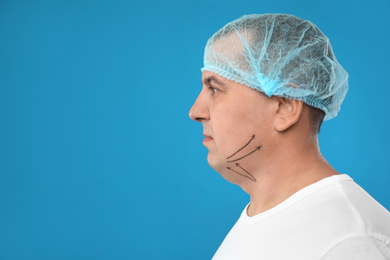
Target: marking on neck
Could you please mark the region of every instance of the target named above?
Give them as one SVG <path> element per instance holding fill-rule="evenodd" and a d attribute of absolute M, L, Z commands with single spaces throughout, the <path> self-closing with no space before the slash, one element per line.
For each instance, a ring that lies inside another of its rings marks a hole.
<path fill-rule="evenodd" d="M 237 151 L 225 159 L 229 160 L 227 159 L 229 159 L 238 153 L 251 143 L 252 140 L 255 139 L 255 135 L 253 135 L 249 141 L 242 147 Z"/>

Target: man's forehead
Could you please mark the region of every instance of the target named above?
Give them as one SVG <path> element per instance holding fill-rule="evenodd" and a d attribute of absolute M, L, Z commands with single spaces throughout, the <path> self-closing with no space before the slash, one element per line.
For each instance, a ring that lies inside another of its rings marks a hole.
<path fill-rule="evenodd" d="M 212 83 L 222 85 L 228 81 L 228 80 L 222 77 L 215 73 L 207 71 L 204 71 L 202 75 L 202 79 L 201 81 L 202 85 L 206 85 Z"/>
<path fill-rule="evenodd" d="M 204 70 L 206 71 L 203 71 L 201 83 L 203 86 L 207 86 L 211 84 L 216 85 L 222 88 L 220 89 L 227 90 L 234 89 L 238 91 L 247 91 L 258 94 L 265 97 L 268 99 L 270 98 L 267 96 L 262 92 L 247 86 L 234 81 L 229 80 L 213 72 L 208 71 Z"/>

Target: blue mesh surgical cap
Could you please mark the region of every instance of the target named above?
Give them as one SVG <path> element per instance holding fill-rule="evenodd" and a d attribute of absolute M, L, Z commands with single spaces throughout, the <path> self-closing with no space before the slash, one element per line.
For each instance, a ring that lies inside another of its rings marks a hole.
<path fill-rule="evenodd" d="M 225 78 L 245 85 L 264 93 L 268 96 L 280 96 L 300 100 L 309 105 L 324 111 L 326 120 L 334 118 L 337 114 L 348 90 L 348 74 L 338 62 L 333 52 L 329 39 L 312 23 L 292 15 L 282 14 L 256 14 L 244 16 L 227 24 L 213 35 L 208 41 L 205 50 L 203 71 L 213 72 Z"/>

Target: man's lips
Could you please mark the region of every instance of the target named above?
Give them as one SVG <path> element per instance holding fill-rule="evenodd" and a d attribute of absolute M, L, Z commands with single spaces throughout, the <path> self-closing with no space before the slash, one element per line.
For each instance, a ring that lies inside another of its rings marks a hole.
<path fill-rule="evenodd" d="M 204 138 L 205 137 L 203 141 L 203 142 L 207 142 L 212 140 L 214 139 L 210 136 L 204 134 Z"/>

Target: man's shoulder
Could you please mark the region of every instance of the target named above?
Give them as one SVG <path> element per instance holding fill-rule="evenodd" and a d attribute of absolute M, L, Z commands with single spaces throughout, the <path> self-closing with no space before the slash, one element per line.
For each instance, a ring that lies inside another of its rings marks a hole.
<path fill-rule="evenodd" d="M 291 235 L 290 240 L 299 237 L 303 237 L 303 241 L 312 245 L 321 256 L 333 249 L 338 252 L 343 253 L 345 248 L 351 248 L 354 246 L 374 247 L 379 245 L 385 245 L 388 249 L 390 246 L 390 213 L 347 175 L 337 175 L 324 180 L 322 185 L 316 184 L 319 188 L 313 190 L 305 196 L 300 199 L 296 204 L 286 210 L 284 220 L 288 219 L 283 225 L 286 229 L 287 233 Z M 302 249 L 306 246 L 302 244 Z"/>
<path fill-rule="evenodd" d="M 390 234 L 390 213 L 379 203 L 347 175 L 333 176 L 333 183 L 323 190 L 323 194 L 319 193 L 322 198 L 318 206 L 323 208 L 330 213 L 330 217 L 336 217 L 345 224 L 352 221 L 354 224 L 358 224 L 361 232 L 366 233 L 370 231 L 370 228 L 374 228 L 380 226 L 386 229 L 387 233 Z"/>
<path fill-rule="evenodd" d="M 390 239 L 390 213 L 347 175 L 332 176 L 329 184 L 315 192 L 300 202 L 302 205 L 297 205 L 295 216 L 303 216 L 299 221 L 301 225 L 307 225 L 307 232 L 313 229 L 325 236 L 332 236 L 332 240 L 343 239 L 347 237 L 358 236 L 367 236 L 376 239 Z"/>
<path fill-rule="evenodd" d="M 363 230 L 365 225 L 375 225 L 386 224 L 389 228 L 390 233 L 390 213 L 351 178 L 347 175 L 344 174 L 335 176 L 329 177 L 327 181 L 327 185 L 323 185 L 321 188 L 316 190 L 301 202 L 302 203 L 301 210 L 305 210 L 313 216 L 318 215 L 317 217 L 328 219 L 328 223 L 332 224 L 332 219 L 338 219 L 337 223 L 348 224 L 345 222 L 352 222 L 359 225 Z"/>

